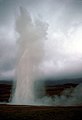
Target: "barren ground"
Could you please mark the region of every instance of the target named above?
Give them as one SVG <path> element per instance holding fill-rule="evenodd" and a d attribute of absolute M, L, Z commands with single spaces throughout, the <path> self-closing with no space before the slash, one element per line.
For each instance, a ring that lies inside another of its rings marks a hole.
<path fill-rule="evenodd" d="M 0 105 L 0 120 L 10 119 L 11 120 L 82 120 L 82 107 L 80 106 L 74 107 L 73 106 L 67 107 L 54 107 L 38 106 L 39 107 L 35 106 L 24 106 L 8 105 L 2 104 L 4 105 Z"/>

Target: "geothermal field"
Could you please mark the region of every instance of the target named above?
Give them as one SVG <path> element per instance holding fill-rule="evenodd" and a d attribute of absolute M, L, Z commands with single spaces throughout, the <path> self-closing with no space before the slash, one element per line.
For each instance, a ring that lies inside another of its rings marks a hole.
<path fill-rule="evenodd" d="M 19 119 L 28 120 L 82 120 L 82 0 L 63 0 L 63 2 L 60 0 L 41 0 L 34 0 L 19 0 L 5 0 L 0 0 L 0 120 L 7 119 L 15 120 Z"/>
<path fill-rule="evenodd" d="M 12 81 L 7 81 L 1 82 L 0 80 L 0 91 L 4 91 L 2 92 L 0 92 L 0 120 L 5 120 L 9 119 L 16 120 L 20 119 L 25 120 L 29 119 L 30 120 L 46 120 L 44 119 L 51 120 L 81 120 L 82 118 L 82 103 L 77 105 L 66 106 L 62 105 L 63 106 L 59 105 L 43 106 L 37 105 L 39 106 L 31 105 L 13 105 L 10 103 L 8 102 L 11 102 L 12 98 L 11 96 L 13 83 Z M 49 97 L 53 97 L 53 95 L 60 96 L 63 90 L 65 90 L 71 88 L 71 87 L 74 88 L 76 87 L 78 83 L 76 82 L 77 83 L 60 84 L 54 83 L 58 85 L 54 85 L 53 81 L 52 84 L 48 83 L 51 81 L 47 81 L 45 89 L 46 93 L 46 96 L 48 95 Z M 68 93 L 67 98 L 69 99 L 70 95 Z M 46 102 L 47 102 L 47 98 L 46 98 Z M 52 85 L 53 83 L 53 87 Z M 64 102 L 66 102 L 65 100 Z"/>
<path fill-rule="evenodd" d="M 81 120 L 82 118 L 82 107 L 71 107 L 73 106 L 69 107 L 53 107 L 37 106 L 23 106 L 19 105 L 21 106 L 16 105 L 18 106 L 13 105 L 15 106 L 11 105 L 0 105 L 0 118 L 1 120 L 5 120 L 9 119 L 16 120 L 20 119 L 25 120 L 29 120 L 27 119 L 32 120 L 46 120 L 44 119 L 51 120 Z"/>
<path fill-rule="evenodd" d="M 62 105 L 63 106 L 58 105 L 60 106 L 55 105 L 51 106 L 50 105 L 48 106 L 41 106 L 37 105 L 39 106 L 32 105 L 34 106 L 30 105 L 13 105 L 10 103 L 8 102 L 11 102 L 12 98 L 11 96 L 13 83 L 12 81 L 5 81 L 3 82 L 4 81 L 0 82 L 0 91 L 4 91 L 2 92 L 0 92 L 0 120 L 5 120 L 9 119 L 16 120 L 21 119 L 28 120 L 26 119 L 33 120 L 46 120 L 44 119 L 51 120 L 81 120 L 82 118 L 82 103 L 78 105 L 72 106 L 64 106 Z M 60 84 L 54 83 L 58 85 L 54 85 L 53 81 L 52 84 L 49 84 L 50 81 L 47 81 L 45 88 L 46 94 L 46 96 L 48 95 L 49 97 L 53 97 L 53 95 L 60 96 L 63 90 L 65 90 L 71 88 L 71 87 L 74 88 L 78 85 L 77 80 L 76 83 Z M 70 99 L 69 96 L 70 96 L 68 93 L 68 99 Z M 49 98 L 46 98 L 46 103 L 47 101 L 47 99 Z M 53 83 L 53 87 L 52 85 Z M 80 80 L 81 82 L 81 79 Z"/>

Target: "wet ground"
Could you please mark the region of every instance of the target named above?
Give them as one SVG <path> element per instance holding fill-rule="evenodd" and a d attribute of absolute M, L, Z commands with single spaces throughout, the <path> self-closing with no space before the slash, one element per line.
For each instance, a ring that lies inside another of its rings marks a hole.
<path fill-rule="evenodd" d="M 26 106 L 6 105 L 2 104 L 4 105 L 0 105 L 0 120 L 10 119 L 11 120 L 82 120 L 82 107 L 80 106 L 74 107 L 73 106 L 67 107 L 54 107 L 40 106 L 36 107 L 38 106 Z"/>

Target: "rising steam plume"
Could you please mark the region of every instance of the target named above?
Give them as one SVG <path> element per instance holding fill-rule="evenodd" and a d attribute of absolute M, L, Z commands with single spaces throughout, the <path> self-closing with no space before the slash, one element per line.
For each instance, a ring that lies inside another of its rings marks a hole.
<path fill-rule="evenodd" d="M 31 17 L 30 15 L 25 9 L 21 8 L 20 7 L 20 12 L 18 18 L 17 16 L 16 25 L 16 30 L 19 35 L 19 39 L 18 41 L 19 47 L 18 58 L 17 69 L 16 74 L 17 72 L 17 80 L 15 93 L 13 99 L 13 103 L 18 104 L 35 105 L 77 105 L 82 104 L 82 84 L 79 85 L 74 89 L 70 92 L 70 89 L 63 91 L 62 95 L 60 97 L 58 96 L 54 96 L 53 98 L 46 96 L 44 90 L 43 85 L 42 83 L 38 83 L 38 81 L 37 81 L 42 75 L 41 70 L 40 72 L 39 66 L 42 62 L 44 57 L 44 42 L 46 39 L 48 27 L 48 25 L 42 21 L 38 20 L 34 21 Z M 69 100 L 67 96 L 70 93 L 70 95 L 69 98 Z M 39 90 L 42 91 L 40 94 Z M 44 97 L 41 97 L 42 96 Z"/>
<path fill-rule="evenodd" d="M 17 81 L 16 90 L 14 98 L 14 102 L 17 104 L 35 104 L 35 102 L 34 102 L 36 98 L 34 91 L 34 83 L 35 81 L 40 75 L 41 74 L 38 69 L 43 57 L 44 52 L 43 47 L 43 42 L 46 38 L 47 30 L 47 24 L 39 20 L 36 20 L 34 23 L 32 20 L 29 14 L 30 13 L 27 13 L 25 9 L 21 8 L 20 9 L 20 14 L 17 19 L 16 22 L 16 30 L 19 34 L 19 36 L 20 36 L 18 41 L 19 45 L 18 61 L 17 70 Z"/>

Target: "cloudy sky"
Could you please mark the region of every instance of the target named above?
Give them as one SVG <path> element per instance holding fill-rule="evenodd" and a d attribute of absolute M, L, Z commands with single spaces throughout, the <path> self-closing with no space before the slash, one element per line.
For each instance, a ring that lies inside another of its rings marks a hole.
<path fill-rule="evenodd" d="M 82 40 L 82 0 L 0 0 L 0 79 L 5 79 L 14 78 L 15 76 L 15 70 L 16 66 L 17 54 L 16 56 L 18 46 L 17 45 L 17 34 L 15 30 L 15 19 L 18 13 L 18 8 L 21 6 L 27 9 L 30 13 L 32 17 L 42 19 L 46 22 L 47 22 L 49 26 L 48 33 L 48 38 L 46 42 L 45 43 L 45 50 L 46 52 L 45 59 L 42 65 L 41 64 L 41 69 L 47 73 L 49 73 L 55 71 L 55 73 L 61 73 L 61 71 L 64 73 L 76 74 L 81 76 L 82 70 L 82 46 L 81 48 Z"/>

